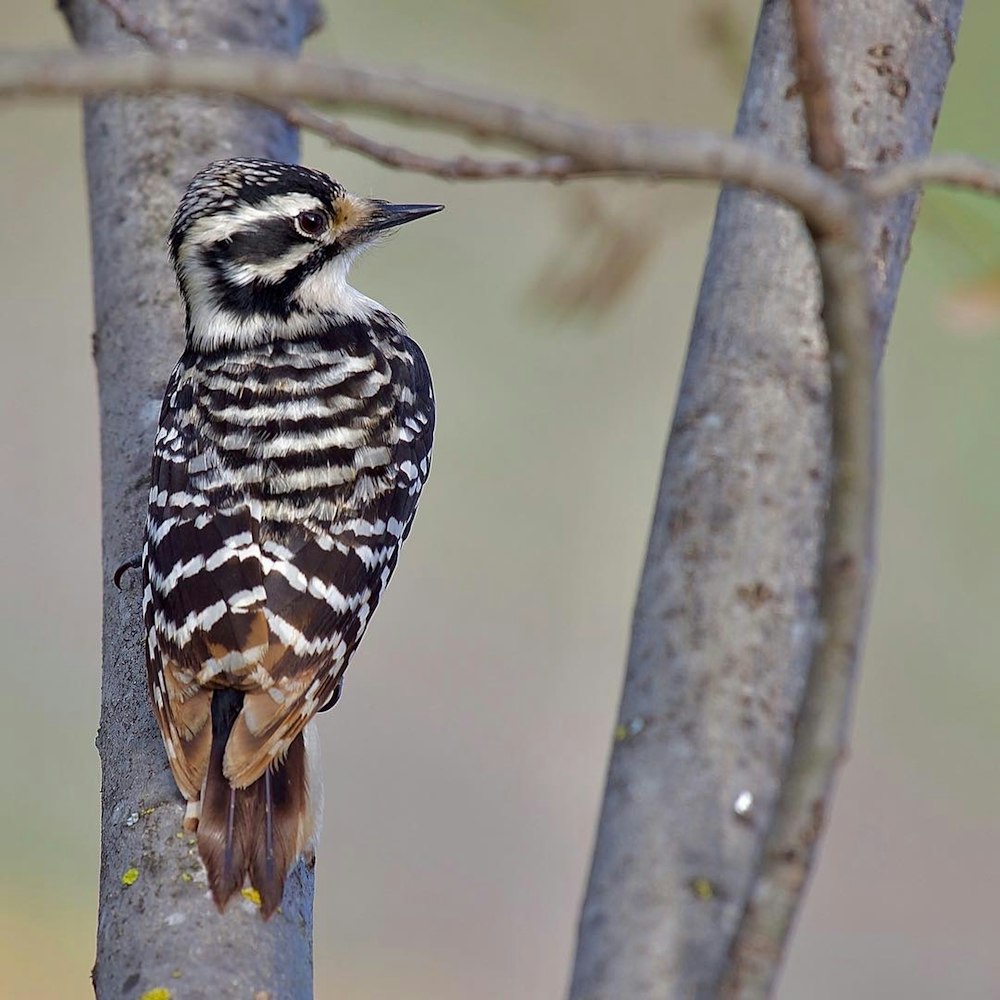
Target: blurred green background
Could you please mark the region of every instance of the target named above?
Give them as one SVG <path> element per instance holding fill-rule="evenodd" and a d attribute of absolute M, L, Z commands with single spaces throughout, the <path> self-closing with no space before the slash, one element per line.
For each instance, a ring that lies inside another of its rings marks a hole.
<path fill-rule="evenodd" d="M 586 872 L 654 491 L 716 196 L 706 186 L 449 184 L 383 169 L 307 137 L 303 157 L 356 189 L 400 201 L 446 201 L 446 214 L 404 232 L 357 267 L 357 285 L 403 315 L 432 362 L 440 405 L 434 474 L 392 588 L 352 668 L 343 703 L 323 721 L 327 813 L 317 875 L 316 996 L 354 1000 L 541 1000 L 562 995 Z M 885 361 L 885 422 L 879 577 L 847 765 L 840 783 L 831 825 L 782 983 L 782 998 L 1000 997 L 998 756 L 1000 524 L 1000 212 L 983 199 L 933 192 L 925 201 Z M 93 742 L 98 717 L 100 592 L 99 485 L 87 212 L 76 105 L 0 104 L 0 196 L 7 360 L 0 367 L 0 520 L 5 526 L 0 613 L 3 822 L 0 826 L 0 994 L 14 998 L 87 998 L 95 928 L 99 769 Z M 534 94 L 597 116 L 730 129 L 756 14 L 754 3 L 640 0 L 624 7 L 594 0 L 373 0 L 328 5 L 329 24 L 308 48 L 377 62 L 413 64 L 510 93 Z M 999 158 L 1000 9 L 994 0 L 969 0 L 937 144 Z M 3 0 L 6 45 L 68 45 L 57 11 L 25 0 Z M 412 138 L 425 151 L 456 148 L 455 140 Z M 383 138 L 405 134 L 381 122 L 369 130 Z"/>

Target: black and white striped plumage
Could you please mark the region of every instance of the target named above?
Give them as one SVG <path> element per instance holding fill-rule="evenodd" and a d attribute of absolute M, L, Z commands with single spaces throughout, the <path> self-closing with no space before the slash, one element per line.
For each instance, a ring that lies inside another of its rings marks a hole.
<path fill-rule="evenodd" d="M 434 411 L 430 377 L 424 357 L 397 317 L 346 284 L 349 263 L 379 232 L 437 210 L 439 206 L 396 206 L 352 196 L 327 176 L 298 166 L 252 159 L 215 162 L 194 178 L 178 209 L 170 235 L 171 254 L 187 309 L 187 347 L 167 386 L 155 442 L 143 569 L 150 693 L 173 773 L 188 803 L 186 825 L 196 830 L 215 899 L 221 908 L 249 874 L 267 916 L 279 905 L 287 870 L 313 840 L 319 806 L 310 720 L 339 695 L 342 676 L 389 579 L 429 470 Z"/>

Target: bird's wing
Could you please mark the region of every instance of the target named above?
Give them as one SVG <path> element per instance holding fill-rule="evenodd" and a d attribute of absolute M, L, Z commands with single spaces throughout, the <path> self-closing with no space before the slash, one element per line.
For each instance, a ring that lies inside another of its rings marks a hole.
<path fill-rule="evenodd" d="M 408 534 L 428 471 L 434 423 L 428 374 L 418 366 L 416 376 L 426 382 L 416 388 L 429 400 L 426 408 L 407 407 L 407 416 L 396 424 L 398 430 L 384 474 L 368 488 L 354 491 L 355 501 L 345 504 L 340 516 L 331 522 L 307 521 L 280 542 L 263 540 L 266 600 L 263 608 L 273 640 L 264 665 L 268 675 L 268 688 L 247 693 L 240 718 L 235 722 L 227 746 L 224 773 L 235 786 L 244 787 L 261 775 L 273 759 L 281 757 L 311 718 L 328 703 L 395 567 L 401 542 Z"/>
<path fill-rule="evenodd" d="M 181 364 L 169 383 L 155 442 L 143 566 L 148 679 L 154 710 L 178 785 L 189 799 L 197 798 L 207 766 L 211 740 L 211 682 L 221 672 L 251 672 L 266 653 L 270 642 L 262 605 L 266 597 L 260 560 L 256 558 L 258 527 L 246 503 L 212 509 L 194 483 L 194 472 L 212 463 L 212 457 L 200 451 L 195 427 L 185 422 L 190 408 L 178 404 L 176 395 L 185 391 Z"/>

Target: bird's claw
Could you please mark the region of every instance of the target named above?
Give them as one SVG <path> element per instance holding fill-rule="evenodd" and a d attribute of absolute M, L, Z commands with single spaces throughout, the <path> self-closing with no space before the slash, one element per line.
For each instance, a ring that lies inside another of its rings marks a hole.
<path fill-rule="evenodd" d="M 113 580 L 114 584 L 118 590 L 122 590 L 121 582 L 122 576 L 129 570 L 141 568 L 142 560 L 141 552 L 134 555 L 120 565 L 116 570 L 113 576 Z"/>
<path fill-rule="evenodd" d="M 324 712 L 334 707 L 340 699 L 343 688 L 343 677 L 337 683 L 331 697 L 319 710 L 319 712 Z"/>

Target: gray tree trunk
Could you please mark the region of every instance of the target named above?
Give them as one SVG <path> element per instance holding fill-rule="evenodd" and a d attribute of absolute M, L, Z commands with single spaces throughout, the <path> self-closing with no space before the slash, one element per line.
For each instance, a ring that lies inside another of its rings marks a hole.
<path fill-rule="evenodd" d="M 98 745 L 102 766 L 102 843 L 95 990 L 98 998 L 137 998 L 158 987 L 189 1000 L 267 995 L 276 1000 L 312 997 L 312 873 L 300 865 L 291 875 L 283 909 L 265 924 L 251 902 L 239 901 L 221 918 L 210 900 L 192 837 L 181 835 L 182 807 L 147 700 L 139 573 L 127 574 L 120 594 L 111 582 L 116 567 L 140 550 L 148 494 L 152 445 L 163 386 L 183 347 L 183 316 L 164 244 L 171 217 L 188 179 L 210 160 L 230 155 L 254 155 L 289 161 L 297 159 L 297 133 L 277 115 L 238 101 L 161 96 L 145 99 L 112 96 L 85 103 L 85 130 L 91 218 L 96 326 L 94 349 L 99 381 L 103 483 L 104 610 L 102 711 Z M 129 0 L 128 11 L 191 47 L 258 48 L 294 54 L 318 17 L 313 0 L 216 0 L 194 3 L 166 0 Z M 87 48 L 125 50 L 143 44 L 120 30 L 108 9 L 94 0 L 67 0 L 63 6 L 77 44 Z"/>
<path fill-rule="evenodd" d="M 634 620 L 625 686 L 587 895 L 582 910 L 570 998 L 580 1000 L 714 997 L 745 904 L 782 773 L 815 631 L 815 606 L 820 536 L 829 475 L 828 389 L 817 270 L 805 229 L 794 213 L 747 191 L 725 190 L 721 196 L 668 448 Z M 839 124 L 852 170 L 928 153 L 952 58 L 963 0 L 820 0 L 821 22 Z M 763 9 L 735 131 L 794 158 L 806 159 L 804 126 L 796 90 L 787 2 L 772 0 Z M 915 219 L 917 197 L 911 194 L 881 206 L 868 228 L 878 351 L 884 344 Z M 748 809 L 733 808 L 743 792 L 753 797 Z"/>

